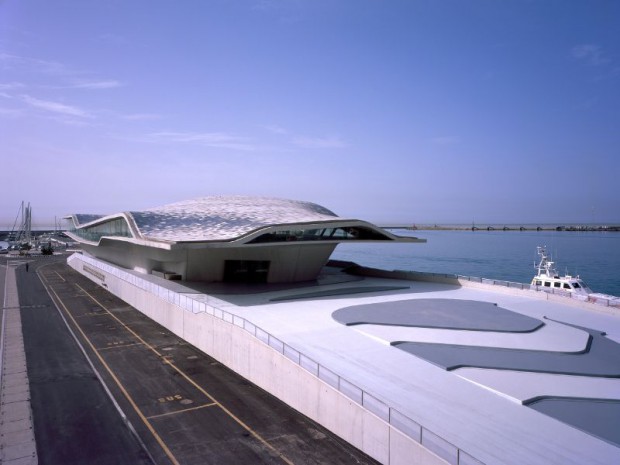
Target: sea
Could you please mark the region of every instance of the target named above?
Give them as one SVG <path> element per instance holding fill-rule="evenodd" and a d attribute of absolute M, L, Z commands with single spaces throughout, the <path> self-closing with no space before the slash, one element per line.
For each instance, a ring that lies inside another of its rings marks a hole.
<path fill-rule="evenodd" d="M 530 284 L 535 272 L 534 264 L 538 262 L 537 246 L 545 246 L 555 263 L 557 271 L 561 274 L 579 275 L 593 291 L 620 296 L 620 232 L 580 231 L 488 230 L 423 230 L 389 229 L 393 234 L 426 239 L 427 243 L 340 243 L 330 258 L 354 262 L 361 265 L 388 270 L 401 270 L 453 274 Z M 0 247 L 6 248 L 8 243 L 0 241 Z"/>
<path fill-rule="evenodd" d="M 580 231 L 566 231 L 472 230 L 468 229 L 454 230 L 423 230 L 389 229 L 393 234 L 426 239 L 427 243 L 340 243 L 330 258 L 340 260 L 351 261 L 361 265 L 388 270 L 401 270 L 453 274 L 529 284 L 536 272 L 534 264 L 538 262 L 537 246 L 545 246 L 560 274 L 579 275 L 593 291 L 620 296 L 620 232 Z"/>

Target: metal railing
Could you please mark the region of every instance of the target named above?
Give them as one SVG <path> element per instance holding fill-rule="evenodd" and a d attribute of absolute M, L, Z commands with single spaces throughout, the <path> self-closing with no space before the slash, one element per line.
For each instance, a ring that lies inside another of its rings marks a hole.
<path fill-rule="evenodd" d="M 166 301 L 192 313 L 204 313 L 241 328 L 302 368 L 332 387 L 345 396 L 383 420 L 402 433 L 423 446 L 452 465 L 485 465 L 482 462 L 386 403 L 314 360 L 248 320 L 218 307 L 212 303 L 202 302 L 163 287 L 126 271 L 83 255 L 75 254 L 68 257 L 68 262 L 79 260 L 87 264 L 150 293 L 154 294 Z"/>
<path fill-rule="evenodd" d="M 554 288 L 543 286 L 506 281 L 458 275 L 452 275 L 457 279 L 497 286 L 513 288 L 523 290 L 529 290 L 538 292 L 542 292 L 580 301 L 608 307 L 620 308 L 620 301 L 616 302 L 606 298 L 584 295 L 571 292 L 558 288 Z"/>
<path fill-rule="evenodd" d="M 453 282 L 457 284 L 461 281 L 465 281 L 528 291 L 542 292 L 597 305 L 614 308 L 620 308 L 620 301 L 569 292 L 559 288 L 553 288 L 522 283 L 468 276 L 453 274 L 400 270 L 395 270 L 391 271 L 359 266 L 357 266 L 349 271 L 354 274 L 363 276 L 409 280 L 416 281 L 422 280 L 426 281 Z"/>

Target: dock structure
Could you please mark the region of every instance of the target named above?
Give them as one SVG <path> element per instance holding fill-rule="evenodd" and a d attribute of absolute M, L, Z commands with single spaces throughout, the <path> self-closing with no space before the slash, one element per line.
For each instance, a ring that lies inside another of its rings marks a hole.
<path fill-rule="evenodd" d="M 115 266 L 77 253 L 69 258 L 70 266 L 197 347 L 384 464 L 418 463 L 423 464 L 606 464 L 620 462 L 619 414 L 620 400 L 620 317 L 615 309 L 600 310 L 592 305 L 529 290 L 505 288 L 454 279 L 428 279 L 396 273 L 377 277 L 359 271 L 352 275 L 328 266 L 314 283 L 239 285 L 227 283 L 197 283 L 172 281 Z"/>
<path fill-rule="evenodd" d="M 5 303 L 3 312 L 6 317 L 2 333 L 0 428 L 0 462 L 7 465 L 46 463 L 50 465 L 85 464 L 151 465 L 156 464 L 201 465 L 205 463 L 315 463 L 377 465 L 376 461 L 250 382 L 107 291 L 105 287 L 74 271 L 66 262 L 66 254 L 14 260 L 0 257 L 0 296 Z"/>
<path fill-rule="evenodd" d="M 110 215 L 70 215 L 74 228 L 66 234 L 81 244 L 84 254 L 72 254 L 67 261 L 70 267 L 188 343 L 276 397 L 383 464 L 519 465 L 620 463 L 620 316 L 617 309 L 524 288 L 495 286 L 458 277 L 375 270 L 327 261 L 340 242 L 383 243 L 424 242 L 415 238 L 405 238 L 362 220 L 341 218 L 326 208 L 311 203 L 278 199 L 238 197 L 206 197 L 138 212 L 122 212 Z"/>

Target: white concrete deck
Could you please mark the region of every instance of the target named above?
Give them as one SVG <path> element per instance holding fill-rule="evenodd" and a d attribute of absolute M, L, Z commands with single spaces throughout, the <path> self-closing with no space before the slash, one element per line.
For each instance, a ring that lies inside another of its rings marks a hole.
<path fill-rule="evenodd" d="M 536 398 L 543 394 L 550 396 L 579 398 L 584 396 L 603 399 L 620 399 L 620 379 L 614 378 L 598 378 L 594 384 L 589 377 L 565 375 L 524 372 L 501 370 L 494 370 L 474 368 L 460 368 L 452 372 L 459 376 L 503 396 L 520 403 Z"/>
<path fill-rule="evenodd" d="M 547 321 L 540 333 L 511 334 L 414 328 L 384 327 L 369 325 L 347 327 L 335 321 L 331 315 L 335 310 L 353 305 L 417 298 L 447 298 L 493 302 L 509 310 L 540 319 L 546 316 L 565 322 L 604 331 L 617 342 L 620 331 L 620 317 L 532 298 L 525 293 L 521 296 L 507 295 L 496 291 L 453 287 L 439 284 L 366 278 L 364 286 L 407 285 L 409 290 L 370 294 L 345 295 L 328 298 L 271 303 L 266 302 L 268 295 L 255 296 L 258 305 L 249 304 L 250 296 L 243 296 L 244 306 L 222 303 L 226 311 L 245 318 L 422 425 L 486 464 L 504 463 L 511 464 L 601 464 L 620 463 L 620 448 L 520 404 L 521 400 L 547 395 L 566 395 L 585 398 L 596 397 L 619 399 L 618 380 L 610 379 L 487 370 L 462 369 L 451 373 L 385 343 L 394 340 L 445 342 L 506 348 L 558 351 L 583 351 L 587 336 L 586 332 Z M 344 289 L 352 284 L 346 283 L 339 286 Z"/>
<path fill-rule="evenodd" d="M 200 305 L 229 313 L 242 318 L 334 373 L 468 454 L 451 462 L 463 465 L 474 463 L 528 465 L 560 464 L 565 465 L 599 464 L 606 465 L 620 463 L 620 447 L 524 405 L 522 401 L 542 396 L 566 396 L 580 398 L 620 399 L 617 378 L 607 378 L 485 369 L 465 368 L 448 371 L 387 343 L 396 340 L 439 342 L 494 347 L 501 351 L 508 349 L 560 352 L 583 351 L 586 332 L 546 320 L 540 332 L 516 334 L 483 331 L 431 330 L 424 328 L 381 327 L 377 325 L 346 326 L 333 319 L 332 312 L 354 305 L 413 299 L 457 299 L 490 302 L 508 310 L 542 320 L 546 317 L 570 324 L 606 332 L 609 339 L 620 343 L 620 316 L 581 308 L 571 303 L 544 300 L 526 291 L 504 292 L 491 286 L 461 287 L 438 283 L 372 278 L 322 286 L 267 290 L 252 294 L 238 293 L 211 295 L 151 276 L 128 273 L 201 304 L 194 306 L 182 304 L 191 313 L 201 312 Z M 342 289 L 342 294 L 328 297 L 272 302 L 273 298 L 307 294 L 311 291 Z M 402 286 L 399 290 L 350 294 L 346 288 Z M 236 320 L 220 317 L 235 326 Z"/>

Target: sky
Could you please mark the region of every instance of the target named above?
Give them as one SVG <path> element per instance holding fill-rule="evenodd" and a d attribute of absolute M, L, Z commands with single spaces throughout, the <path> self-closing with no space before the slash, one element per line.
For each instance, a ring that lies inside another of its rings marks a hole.
<path fill-rule="evenodd" d="M 620 2 L 592 0 L 461 0 L 457 1 L 405 0 L 105 0 L 0 0 L 0 225 L 13 225 L 22 201 L 31 202 L 34 225 L 48 225 L 68 213 L 113 213 L 140 210 L 191 198 L 212 195 L 256 195 L 310 201 L 323 205 L 342 217 L 367 220 L 377 224 L 620 223 Z"/>

